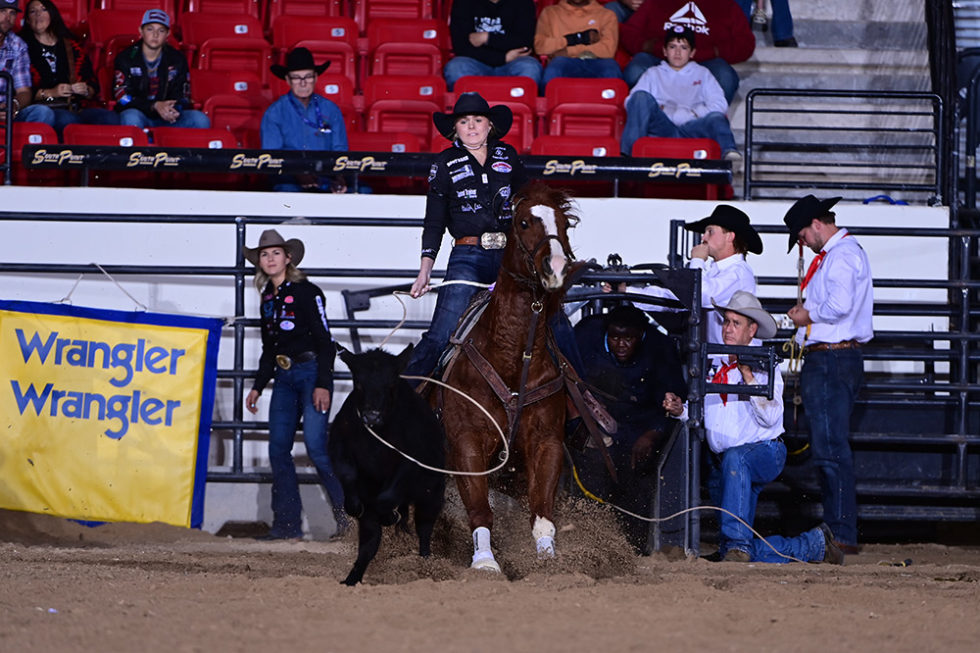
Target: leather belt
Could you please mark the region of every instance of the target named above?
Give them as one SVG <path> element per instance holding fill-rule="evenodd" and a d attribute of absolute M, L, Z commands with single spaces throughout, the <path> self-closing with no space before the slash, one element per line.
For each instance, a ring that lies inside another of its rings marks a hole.
<path fill-rule="evenodd" d="M 809 353 L 818 351 L 837 350 L 859 348 L 861 347 L 861 343 L 856 340 L 852 339 L 835 343 L 816 343 L 806 346 L 804 350 L 805 353 Z"/>
<path fill-rule="evenodd" d="M 284 354 L 279 354 L 275 356 L 276 363 L 282 370 L 289 370 L 293 365 L 317 359 L 316 358 L 316 353 L 312 351 L 306 351 L 291 357 Z"/>
<path fill-rule="evenodd" d="M 504 232 L 487 232 L 477 236 L 466 236 L 455 239 L 455 245 L 460 245 L 479 246 L 486 250 L 497 250 L 502 249 L 506 246 L 507 236 Z"/>

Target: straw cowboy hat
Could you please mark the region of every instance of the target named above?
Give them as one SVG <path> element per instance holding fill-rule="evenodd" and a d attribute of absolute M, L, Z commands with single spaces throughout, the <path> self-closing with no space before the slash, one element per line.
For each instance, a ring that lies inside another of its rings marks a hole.
<path fill-rule="evenodd" d="M 718 311 L 732 311 L 751 319 L 758 325 L 756 337 L 762 339 L 773 338 L 777 332 L 777 324 L 773 317 L 761 307 L 759 300 L 749 292 L 740 290 L 735 292 L 727 306 L 721 306 L 712 299 L 712 304 Z"/>
<path fill-rule="evenodd" d="M 318 66 L 314 62 L 313 56 L 310 50 L 304 47 L 296 47 L 287 54 L 285 66 L 277 64 L 270 66 L 270 71 L 277 77 L 285 80 L 288 73 L 299 70 L 313 70 L 317 76 L 321 74 L 330 66 L 329 60 Z"/>
<path fill-rule="evenodd" d="M 294 238 L 287 241 L 274 229 L 264 230 L 261 235 L 257 247 L 253 248 L 244 247 L 243 249 L 245 258 L 254 265 L 258 266 L 259 253 L 263 249 L 271 247 L 281 247 L 290 258 L 290 263 L 297 267 L 304 255 L 305 251 L 305 246 L 301 240 Z"/>
<path fill-rule="evenodd" d="M 800 231 L 811 224 L 813 219 L 833 214 L 831 210 L 843 197 L 836 197 L 820 200 L 811 194 L 810 193 L 796 202 L 787 212 L 783 219 L 789 230 L 789 236 L 788 253 L 792 251 L 794 245 L 798 242 Z"/>
<path fill-rule="evenodd" d="M 745 245 L 749 252 L 759 254 L 763 253 L 763 244 L 760 236 L 751 225 L 748 217 L 745 213 L 734 207 L 722 204 L 715 207 L 711 215 L 700 220 L 685 224 L 685 229 L 697 233 L 704 233 L 708 225 L 716 225 L 735 233 Z"/>
<path fill-rule="evenodd" d="M 479 115 L 486 116 L 492 124 L 496 132 L 496 138 L 502 138 L 509 130 L 513 121 L 513 114 L 509 107 L 502 105 L 490 107 L 486 100 L 476 92 L 468 92 L 460 95 L 452 111 L 448 113 L 433 112 L 433 121 L 438 131 L 449 140 L 455 140 L 455 122 L 462 115 Z"/>

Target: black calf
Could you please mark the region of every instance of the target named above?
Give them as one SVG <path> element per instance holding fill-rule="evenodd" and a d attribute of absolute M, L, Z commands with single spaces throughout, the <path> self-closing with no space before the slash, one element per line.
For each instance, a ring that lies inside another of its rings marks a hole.
<path fill-rule="evenodd" d="M 343 584 L 354 585 L 361 581 L 367 567 L 378 551 L 383 526 L 393 525 L 406 517 L 408 506 L 413 504 L 416 529 L 419 540 L 419 555 L 429 556 L 432 531 L 444 500 L 445 478 L 443 474 L 424 469 L 379 441 L 366 427 L 405 454 L 430 466 L 445 468 L 445 437 L 441 424 L 427 403 L 415 393 L 406 381 L 399 378 L 411 355 L 411 344 L 398 357 L 378 349 L 356 355 L 341 348 L 340 357 L 351 370 L 354 386 L 332 424 L 329 442 L 330 457 L 345 494 L 345 511 L 358 520 L 358 554 L 352 569 Z"/>

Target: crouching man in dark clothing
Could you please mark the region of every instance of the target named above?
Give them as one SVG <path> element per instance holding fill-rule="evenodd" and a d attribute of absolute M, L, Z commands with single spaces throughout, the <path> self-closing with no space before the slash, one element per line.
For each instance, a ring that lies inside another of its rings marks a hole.
<path fill-rule="evenodd" d="M 575 326 L 575 336 L 583 361 L 582 376 L 618 423 L 617 433 L 605 435 L 605 446 L 616 472 L 616 481 L 612 478 L 599 445 L 587 436 L 583 427 L 575 429 L 568 442 L 579 479 L 584 490 L 631 512 L 648 517 L 654 484 L 657 453 L 668 437 L 672 421 L 666 417 L 662 404 L 667 391 L 685 397 L 687 390 L 683 378 L 680 359 L 673 342 L 650 324 L 645 314 L 634 306 L 618 306 L 606 314 L 587 317 Z M 626 537 L 639 553 L 646 553 L 649 523 L 617 512 Z"/>

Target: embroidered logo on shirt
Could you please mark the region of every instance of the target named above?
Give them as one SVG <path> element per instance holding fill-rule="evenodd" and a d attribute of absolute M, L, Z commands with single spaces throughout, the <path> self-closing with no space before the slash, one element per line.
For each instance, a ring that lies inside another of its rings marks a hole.
<path fill-rule="evenodd" d="M 474 172 L 471 165 L 466 165 L 461 168 L 455 171 L 451 171 L 451 179 L 453 183 L 457 183 L 463 179 L 475 176 Z"/>
<path fill-rule="evenodd" d="M 294 297 L 290 295 L 291 296 L 286 296 L 283 300 L 283 302 L 288 304 L 294 302 Z"/>
<path fill-rule="evenodd" d="M 436 164 L 432 164 L 430 168 L 428 179 L 429 182 L 432 182 L 435 177 L 437 173 L 437 166 Z"/>
<path fill-rule="evenodd" d="M 676 11 L 664 25 L 664 31 L 675 25 L 679 25 L 686 26 L 697 34 L 702 34 L 706 35 L 710 34 L 706 17 L 694 1 L 690 1 Z"/>
<path fill-rule="evenodd" d="M 512 167 L 509 163 L 503 162 L 495 162 L 490 166 L 493 170 L 499 173 L 506 174 L 512 172 Z"/>
<path fill-rule="evenodd" d="M 295 324 L 291 321 L 284 320 L 280 322 L 280 328 L 284 331 L 290 331 L 295 328 Z"/>
<path fill-rule="evenodd" d="M 476 189 L 470 188 L 465 188 L 467 189 L 462 189 L 457 192 L 457 197 L 463 199 L 474 199 L 477 197 L 477 193 Z"/>
<path fill-rule="evenodd" d="M 464 156 L 465 157 L 461 157 L 454 159 L 453 159 L 447 162 L 446 165 L 448 167 L 461 163 L 465 163 L 468 159 Z"/>

